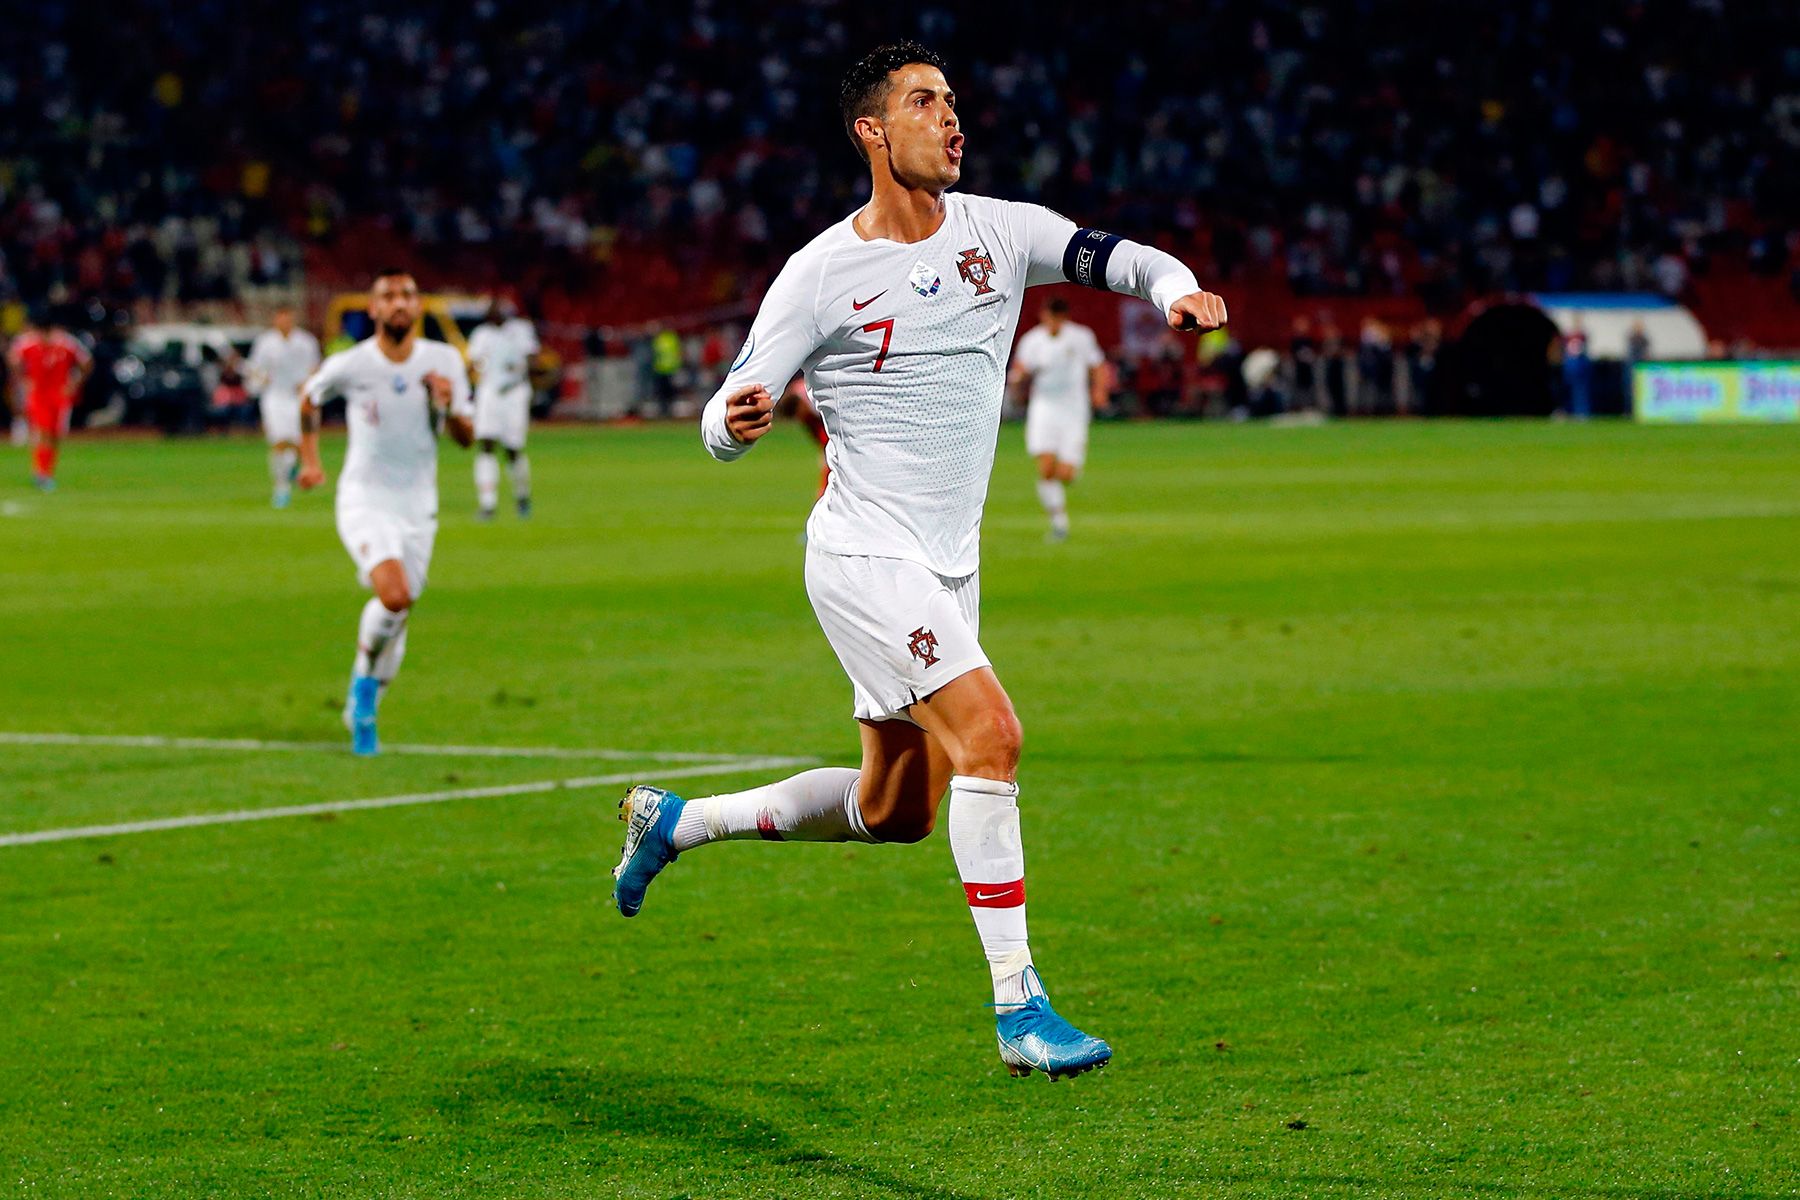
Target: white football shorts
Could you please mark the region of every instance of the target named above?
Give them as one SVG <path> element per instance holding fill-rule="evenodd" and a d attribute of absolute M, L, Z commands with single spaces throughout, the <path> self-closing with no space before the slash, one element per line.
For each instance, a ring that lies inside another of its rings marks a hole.
<path fill-rule="evenodd" d="M 365 587 L 371 586 L 370 571 L 379 563 L 392 559 L 401 562 L 410 594 L 416 600 L 425 588 L 437 527 L 436 518 L 411 517 L 369 505 L 354 503 L 338 505 L 336 514 L 338 533 L 356 567 L 358 582 Z"/>
<path fill-rule="evenodd" d="M 951 681 L 990 662 L 979 643 L 979 574 L 949 579 L 920 564 L 895 558 L 834 555 L 811 549 L 806 555 L 805 584 L 819 623 L 854 687 L 854 716 L 861 721 L 907 720 L 906 708 Z"/>
<path fill-rule="evenodd" d="M 271 445 L 286 443 L 298 445 L 301 439 L 300 416 L 300 401 L 298 393 L 266 392 L 259 399 L 259 409 L 266 440 Z"/>
<path fill-rule="evenodd" d="M 476 440 L 495 440 L 506 448 L 517 451 L 525 448 L 530 414 L 531 387 L 524 382 L 501 388 L 476 388 L 474 427 Z"/>
<path fill-rule="evenodd" d="M 1027 406 L 1025 438 L 1028 453 L 1034 457 L 1045 454 L 1053 455 L 1057 460 L 1081 468 L 1085 463 L 1091 415 L 1085 407 L 1073 409 L 1034 401 Z"/>

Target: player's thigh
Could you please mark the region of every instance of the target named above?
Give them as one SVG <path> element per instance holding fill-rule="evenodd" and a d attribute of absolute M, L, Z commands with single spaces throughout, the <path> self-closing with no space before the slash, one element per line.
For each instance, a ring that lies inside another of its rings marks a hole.
<path fill-rule="evenodd" d="M 1057 429 L 1054 446 L 1056 477 L 1066 482 L 1072 480 L 1084 466 L 1087 453 L 1090 420 L 1085 413 L 1074 414 Z"/>
<path fill-rule="evenodd" d="M 1027 408 L 1025 424 L 1025 443 L 1028 454 L 1036 458 L 1054 454 L 1056 449 L 1056 416 L 1047 404 L 1035 403 Z"/>
<path fill-rule="evenodd" d="M 436 521 L 413 517 L 374 505 L 341 504 L 336 513 L 339 537 L 356 566 L 358 581 L 365 587 L 374 587 L 373 572 L 377 565 L 388 562 L 399 562 L 410 599 L 415 600 L 422 594 L 427 580 L 436 531 Z"/>
<path fill-rule="evenodd" d="M 522 451 L 525 447 L 529 427 L 531 391 L 528 385 L 521 384 L 510 390 L 505 401 L 502 424 L 502 443 L 509 451 Z"/>
<path fill-rule="evenodd" d="M 978 623 L 973 609 L 973 578 L 949 581 L 919 564 L 896 559 L 831 555 L 812 549 L 806 559 L 806 589 L 822 629 L 854 687 L 856 718 L 876 722 L 905 717 L 909 706 L 964 673 L 989 664 L 978 638 Z"/>
<path fill-rule="evenodd" d="M 496 389 L 477 389 L 474 401 L 474 436 L 480 442 L 499 442 L 503 440 L 504 429 L 502 396 Z"/>
<path fill-rule="evenodd" d="M 904 720 L 860 721 L 862 760 L 858 797 L 865 820 L 881 824 L 896 816 L 920 818 L 925 826 L 933 822 L 954 770 L 949 756 L 940 744 L 920 726 Z"/>
<path fill-rule="evenodd" d="M 300 406 L 297 400 L 290 403 L 283 400 L 264 397 L 260 402 L 260 413 L 266 441 L 269 445 L 298 444 L 300 440 Z"/>
<path fill-rule="evenodd" d="M 61 407 L 52 400 L 32 398 L 26 402 L 25 411 L 27 423 L 31 431 L 43 439 L 54 440 L 59 434 L 62 427 Z"/>
<path fill-rule="evenodd" d="M 958 773 L 1013 780 L 1023 736 L 1012 702 L 991 667 L 984 667 L 961 676 L 913 705 L 908 713 L 944 749 Z"/>

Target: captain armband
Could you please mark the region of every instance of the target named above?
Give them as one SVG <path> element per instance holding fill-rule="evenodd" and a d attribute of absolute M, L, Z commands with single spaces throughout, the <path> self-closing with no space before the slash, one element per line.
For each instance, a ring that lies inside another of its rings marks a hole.
<path fill-rule="evenodd" d="M 1072 283 L 1101 290 L 1111 290 L 1106 283 L 1107 266 L 1111 256 L 1123 239 L 1115 235 L 1098 229 L 1080 228 L 1071 238 L 1064 252 L 1062 267 L 1065 278 Z"/>

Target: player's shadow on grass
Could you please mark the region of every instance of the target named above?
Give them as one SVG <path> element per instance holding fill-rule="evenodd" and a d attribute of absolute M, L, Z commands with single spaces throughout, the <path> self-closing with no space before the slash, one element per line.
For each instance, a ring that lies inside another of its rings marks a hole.
<path fill-rule="evenodd" d="M 696 1151 L 691 1161 L 718 1163 L 727 1159 L 751 1160 L 759 1170 L 811 1179 L 832 1176 L 871 1194 L 881 1193 L 916 1200 L 980 1200 L 974 1195 L 904 1177 L 828 1150 L 802 1144 L 774 1123 L 699 1097 L 692 1083 L 598 1068 L 551 1066 L 516 1060 L 481 1063 L 438 1105 L 445 1116 L 460 1123 L 478 1124 L 497 1137 L 548 1137 L 577 1141 L 589 1134 L 597 1166 L 614 1157 L 624 1171 L 658 1159 L 655 1143 L 688 1145 Z"/>

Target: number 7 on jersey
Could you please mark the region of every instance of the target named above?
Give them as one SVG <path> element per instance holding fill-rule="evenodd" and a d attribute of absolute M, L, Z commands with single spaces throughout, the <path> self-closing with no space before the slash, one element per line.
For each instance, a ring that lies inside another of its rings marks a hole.
<path fill-rule="evenodd" d="M 873 366 L 873 372 L 880 372 L 889 353 L 895 318 L 886 318 L 863 326 L 861 331 L 870 332 L 879 330 L 882 334 L 882 342 Z"/>

